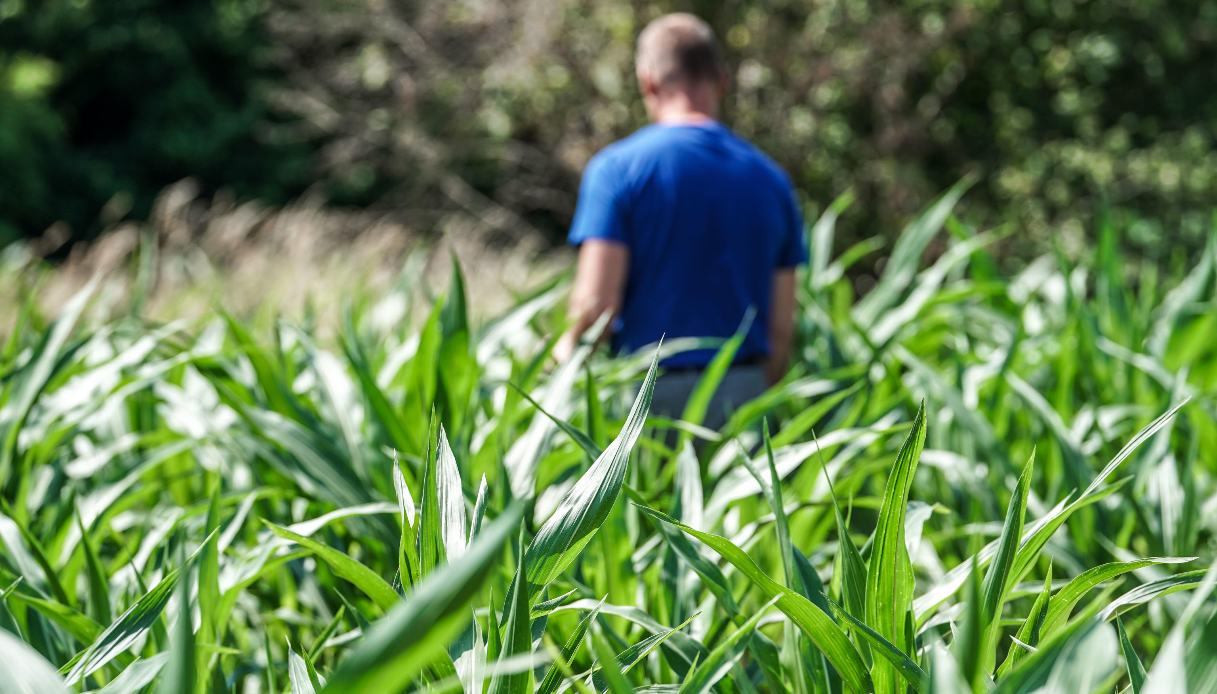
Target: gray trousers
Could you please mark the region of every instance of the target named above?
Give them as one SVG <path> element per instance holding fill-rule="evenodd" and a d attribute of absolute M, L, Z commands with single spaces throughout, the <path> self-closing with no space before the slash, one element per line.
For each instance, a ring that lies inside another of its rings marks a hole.
<path fill-rule="evenodd" d="M 719 385 L 708 407 L 703 426 L 716 431 L 724 425 L 736 408 L 763 393 L 767 387 L 763 366 L 757 365 L 731 367 Z M 656 415 L 673 419 L 680 419 L 687 400 L 703 374 L 699 369 L 664 374 L 657 379 L 654 391 L 651 412 Z"/>

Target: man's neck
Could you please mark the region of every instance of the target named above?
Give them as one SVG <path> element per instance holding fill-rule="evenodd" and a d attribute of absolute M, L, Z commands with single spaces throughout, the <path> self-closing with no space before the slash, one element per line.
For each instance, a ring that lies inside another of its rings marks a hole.
<path fill-rule="evenodd" d="M 655 120 L 656 124 L 669 125 L 702 125 L 715 122 L 717 119 L 713 116 L 707 113 L 698 111 L 681 111 L 677 112 L 665 112 L 658 114 Z"/>
<path fill-rule="evenodd" d="M 697 125 L 710 123 L 717 120 L 718 112 L 717 95 L 708 89 L 703 88 L 695 91 L 680 91 L 667 94 L 656 103 L 652 114 L 654 123 L 669 125 Z"/>

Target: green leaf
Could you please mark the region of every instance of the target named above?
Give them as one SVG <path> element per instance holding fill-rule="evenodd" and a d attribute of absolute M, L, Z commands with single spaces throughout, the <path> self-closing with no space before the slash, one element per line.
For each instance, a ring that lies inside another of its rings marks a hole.
<path fill-rule="evenodd" d="M 575 657 L 584 640 L 584 636 L 589 626 L 599 613 L 599 605 L 580 620 L 562 647 L 560 655 L 561 662 L 569 665 Z M 555 694 L 563 676 L 559 666 L 557 662 L 551 665 L 538 688 L 536 694 Z"/>
<path fill-rule="evenodd" d="M 343 553 L 309 537 L 304 536 L 265 520 L 262 520 L 274 534 L 299 545 L 313 554 L 324 563 L 338 576 L 350 582 L 367 596 L 383 611 L 388 611 L 399 603 L 399 596 L 388 583 L 372 570 Z"/>
<path fill-rule="evenodd" d="M 540 400 L 546 408 L 547 415 L 545 419 L 533 417 L 523 435 L 518 437 L 505 454 L 502 463 L 507 472 L 511 493 L 516 498 L 531 498 L 535 495 L 536 469 L 551 433 L 548 413 L 564 414 L 557 409 L 567 403 L 574 389 L 579 370 L 592 351 L 592 344 L 580 344 L 569 360 L 559 366 L 548 379 Z M 607 316 L 596 323 L 586 336 L 593 341 L 607 325 Z"/>
<path fill-rule="evenodd" d="M 4 662 L 4 667 L 0 667 L 0 691 L 7 692 L 37 694 L 67 694 L 70 690 L 53 666 L 49 663 L 34 649 L 5 630 L 0 629 L 0 662 Z"/>
<path fill-rule="evenodd" d="M 593 445 L 598 447 L 600 441 L 605 440 L 606 421 L 600 392 L 596 379 L 590 367 L 584 364 L 585 381 L 586 412 L 588 436 Z M 594 460 L 600 454 L 598 452 L 590 457 Z"/>
<path fill-rule="evenodd" d="M 779 598 L 775 596 L 762 606 L 746 621 L 719 643 L 704 661 L 686 677 L 680 689 L 680 694 L 704 694 L 726 675 L 740 655 L 744 641 L 751 636 L 768 609 L 776 603 Z"/>
<path fill-rule="evenodd" d="M 856 630 L 860 637 L 871 646 L 871 652 L 877 654 L 894 666 L 912 689 L 917 692 L 921 691 L 922 684 L 926 681 L 929 675 L 911 658 L 884 638 L 863 622 L 849 613 L 841 606 L 834 603 L 830 603 L 835 611 Z"/>
<path fill-rule="evenodd" d="M 888 257 L 883 274 L 874 288 L 856 304 L 853 310 L 854 323 L 863 326 L 874 325 L 882 313 L 895 304 L 914 279 L 917 267 L 926 248 L 932 239 L 940 230 L 957 202 L 972 184 L 972 179 L 966 179 L 958 183 L 945 193 L 901 232 L 895 245 Z"/>
<path fill-rule="evenodd" d="M 756 315 L 755 310 L 749 307 L 734 335 L 726 340 L 703 370 L 696 384 L 690 393 L 682 411 L 681 420 L 694 425 L 701 425 L 705 420 L 711 402 L 723 379 L 734 362 L 735 358 L 749 331 Z M 675 449 L 678 453 L 691 439 L 691 433 L 686 429 L 681 429 Z"/>
<path fill-rule="evenodd" d="M 913 573 L 905 542 L 905 515 L 914 473 L 925 439 L 925 406 L 923 402 L 914 419 L 912 429 L 900 448 L 886 485 L 873 542 L 867 576 L 865 603 L 866 622 L 882 637 L 907 654 L 912 654 L 913 644 L 908 642 L 906 629 L 913 598 Z M 876 694 L 898 694 L 904 689 L 897 671 L 887 660 L 875 661 L 872 673 Z"/>
<path fill-rule="evenodd" d="M 1065 646 L 1053 665 L 1043 689 L 1046 694 L 1072 694 L 1076 692 L 1095 692 L 1116 673 L 1119 663 L 1117 639 L 1113 630 L 1108 624 L 1101 624 L 1072 640 Z"/>
<path fill-rule="evenodd" d="M 264 672 L 266 678 L 267 690 L 271 692 L 275 692 L 279 691 L 277 686 L 276 677 L 276 669 L 274 666 L 274 661 L 270 641 L 270 636 L 268 631 L 263 631 L 262 635 L 263 639 L 263 649 L 267 665 Z"/>
<path fill-rule="evenodd" d="M 767 482 L 759 471 L 753 470 L 753 464 L 748 458 L 743 459 L 763 490 L 774 517 L 774 526 L 778 542 L 778 548 L 786 586 L 791 589 L 811 599 L 801 579 L 801 574 L 795 564 L 795 552 L 791 540 L 781 487 L 781 481 L 774 458 L 767 418 L 762 425 L 762 438 L 768 475 Z M 796 626 L 790 620 L 783 623 L 783 638 L 780 656 L 790 674 L 795 692 L 802 693 L 809 690 L 808 676 L 818 681 L 824 678 L 822 657 L 802 640 Z M 816 606 L 831 616 L 830 608 L 825 605 Z"/>
<path fill-rule="evenodd" d="M 1151 566 L 1179 564 L 1193 561 L 1195 557 L 1153 557 L 1137 560 L 1110 563 L 1089 569 L 1078 575 L 1056 593 L 1049 602 L 1047 614 L 1040 631 L 1045 635 L 1051 634 L 1065 622 L 1076 605 L 1089 591 L 1105 582 L 1134 571 Z"/>
<path fill-rule="evenodd" d="M 535 401 L 527 392 L 510 382 L 509 386 L 538 410 L 543 415 L 552 422 L 581 448 L 590 459 L 595 460 L 600 457 L 603 451 L 588 434 L 586 434 L 563 419 L 551 413 L 541 404 Z"/>
<path fill-rule="evenodd" d="M 1048 680 L 1057 661 L 1068 655 L 1075 643 L 1083 641 L 1091 633 L 1103 625 L 1102 620 L 1096 618 L 1100 606 L 1096 603 L 1043 643 L 1036 652 L 1028 655 L 1005 677 L 1000 680 L 994 690 L 994 694 L 1011 694 L 1034 691 Z"/>
<path fill-rule="evenodd" d="M 194 691 L 196 674 L 195 636 L 192 621 L 190 578 L 192 566 L 184 564 L 181 569 L 184 575 L 178 582 L 177 588 L 178 614 L 170 644 L 169 659 L 162 672 L 156 694 L 187 694 Z M 207 546 L 214 546 L 212 542 Z"/>
<path fill-rule="evenodd" d="M 129 665 L 116 677 L 104 687 L 95 694 L 139 694 L 145 691 L 148 685 L 152 683 L 162 670 L 171 655 L 168 651 L 147 658 L 137 659 Z"/>
<path fill-rule="evenodd" d="M 343 334 L 341 342 L 342 348 L 360 387 L 363 395 L 369 406 L 368 418 L 383 430 L 389 442 L 395 449 L 412 452 L 416 451 L 415 445 L 403 422 L 401 417 L 377 383 L 375 376 L 365 354 L 356 339 L 356 332 L 352 325 Z"/>
<path fill-rule="evenodd" d="M 398 563 L 399 581 L 404 589 L 416 584 L 421 577 L 421 569 L 418 556 L 415 506 L 395 451 L 391 471 L 399 509 L 400 533 L 398 549 Z"/>
<path fill-rule="evenodd" d="M 857 547 L 850 536 L 847 524 L 837 499 L 831 478 L 827 477 L 827 465 L 822 465 L 828 480 L 837 533 L 839 550 L 835 561 L 840 573 L 839 583 L 843 606 L 851 615 L 861 618 L 865 615 L 865 602 L 867 571 L 866 565 Z"/>
<path fill-rule="evenodd" d="M 8 594 L 7 598 L 19 604 L 26 604 L 51 622 L 57 625 L 78 641 L 86 645 L 95 641 L 104 628 L 92 619 L 68 605 L 54 601 L 26 594 L 19 591 L 13 590 Z"/>
<path fill-rule="evenodd" d="M 719 567 L 702 555 L 682 533 L 661 521 L 654 519 L 654 523 L 665 543 L 679 555 L 701 579 L 705 587 L 710 591 L 729 614 L 735 614 L 738 610 L 727 579 Z"/>
<path fill-rule="evenodd" d="M 658 359 L 657 354 L 651 364 L 638 395 L 620 433 L 577 482 L 553 514 L 542 526 L 528 547 L 526 560 L 530 593 L 535 596 L 561 573 L 577 556 L 608 516 L 619 495 L 624 482 L 630 453 L 644 426 L 653 393 Z"/>
<path fill-rule="evenodd" d="M 940 641 L 930 645 L 930 666 L 927 683 L 924 689 L 935 694 L 972 694 L 972 688 L 965 683 L 958 663 L 947 648 Z"/>
<path fill-rule="evenodd" d="M 424 423 L 434 415 L 438 378 L 437 367 L 443 338 L 441 323 L 442 303 L 437 303 L 433 307 L 419 333 L 418 347 L 410 363 L 408 380 L 405 386 L 403 408 L 405 422 Z M 434 431 L 416 426 L 405 430 L 406 435 L 411 438 L 412 444 L 406 451 L 420 456 L 426 453 L 434 438 Z"/>
<path fill-rule="evenodd" d="M 151 590 L 141 597 L 114 622 L 101 633 L 73 664 L 66 676 L 68 684 L 74 684 L 101 668 L 131 647 L 150 629 L 157 623 L 180 577 L 181 567 L 170 572 Z M 195 552 L 186 559 L 185 566 L 190 566 L 199 552 L 203 550 L 214 540 L 216 533 L 212 532 Z"/>
<path fill-rule="evenodd" d="M 991 673 L 995 665 L 997 641 L 1001 630 L 1000 618 L 1007 594 L 1013 581 L 1011 573 L 1022 532 L 1028 495 L 1035 462 L 1034 449 L 1024 466 L 1009 502 L 1005 520 L 995 556 L 986 573 L 981 590 L 981 630 L 979 635 L 980 669 L 985 674 Z"/>
<path fill-rule="evenodd" d="M 1194 588 L 1202 584 L 1205 574 L 1205 570 L 1197 570 L 1178 574 L 1137 586 L 1106 604 L 1100 614 L 1100 619 L 1109 620 L 1121 615 L 1139 605 L 1145 604 L 1159 597 Z"/>
<path fill-rule="evenodd" d="M 99 623 L 107 624 L 112 621 L 108 577 L 99 557 L 91 537 L 85 528 L 78 507 L 75 511 L 77 525 L 81 534 L 81 544 L 85 559 L 87 581 L 89 588 L 89 596 L 88 609 L 92 617 Z"/>
<path fill-rule="evenodd" d="M 1121 620 L 1117 618 L 1116 622 L 1117 632 L 1126 668 L 1133 694 L 1141 694 L 1147 675 L 1146 669 L 1131 642 Z"/>
<path fill-rule="evenodd" d="M 617 655 L 617 661 L 624 664 L 621 672 L 628 673 L 658 648 L 662 646 L 672 637 L 690 624 L 696 615 L 696 613 L 677 626 L 665 630 L 659 633 L 653 634 L 629 646 Z"/>
<path fill-rule="evenodd" d="M 1212 656 L 1217 650 L 1217 614 L 1212 614 L 1200 628 L 1191 630 L 1192 634 L 1185 657 L 1189 685 L 1192 691 L 1217 691 L 1217 667 Z"/>
<path fill-rule="evenodd" d="M 463 275 L 455 255 L 453 255 L 450 289 L 444 301 L 440 321 L 442 336 L 439 349 L 437 366 L 440 401 L 444 418 L 451 426 L 458 437 L 464 436 L 466 415 L 478 376 L 478 364 L 473 354 L 468 319 Z"/>
<path fill-rule="evenodd" d="M 840 674 L 846 685 L 858 691 L 869 691 L 871 687 L 870 677 L 860 657 L 843 630 L 831 617 L 805 597 L 780 585 L 765 575 L 745 552 L 725 538 L 696 530 L 649 507 L 637 505 L 642 512 L 678 528 L 707 545 L 739 570 L 768 598 L 777 597 L 776 606 L 791 618 Z"/>
<path fill-rule="evenodd" d="M 441 520 L 443 513 L 439 501 L 438 461 L 439 457 L 439 432 L 440 428 L 437 415 L 433 409 L 431 414 L 420 506 L 418 538 L 421 576 L 429 575 L 438 566 L 446 561 L 446 555 L 442 532 Z"/>
<path fill-rule="evenodd" d="M 1217 690 L 1217 668 L 1213 667 L 1212 654 L 1217 643 L 1217 614 L 1211 612 L 1212 596 L 1217 587 L 1217 562 L 1199 580 L 1196 591 L 1191 597 L 1182 613 L 1176 619 L 1156 657 L 1144 683 L 1143 690 L 1146 694 L 1173 694 L 1177 692 L 1209 692 Z M 1207 611 L 1209 617 L 1197 634 L 1193 627 L 1199 616 Z"/>
<path fill-rule="evenodd" d="M 468 607 L 498 561 L 501 551 L 522 519 L 524 509 L 517 504 L 510 507 L 497 519 L 486 527 L 462 557 L 423 579 L 418 586 L 387 614 L 372 625 L 358 645 L 345 657 L 327 683 L 325 694 L 339 694 L 401 690 L 429 663 L 446 655 L 447 643 L 460 632 L 468 618 Z"/>
<path fill-rule="evenodd" d="M 487 628 L 486 632 L 487 642 L 487 662 L 498 661 L 502 648 L 502 641 L 500 624 L 498 616 L 494 608 L 495 600 L 495 592 L 491 587 L 489 598 L 489 605 L 487 611 Z"/>
<path fill-rule="evenodd" d="M 613 694 L 633 694 L 633 687 L 628 683 L 612 649 L 605 640 L 598 624 L 593 623 L 592 629 L 588 631 L 586 638 L 589 643 L 589 651 L 595 654 L 600 673 L 607 684 L 607 690 Z"/>
<path fill-rule="evenodd" d="M 1015 638 L 1020 642 L 1034 647 L 1040 642 L 1052 594 L 1052 565 L 1050 560 L 1042 588 L 1032 606 L 1029 614 L 1020 627 Z M 999 679 L 1012 669 L 1025 650 L 1016 644 L 1010 648 L 1006 659 L 998 669 L 997 673 Z"/>
<path fill-rule="evenodd" d="M 223 639 L 227 625 L 218 622 L 220 615 L 221 593 L 219 570 L 220 541 L 216 541 L 203 548 L 198 558 L 197 581 L 198 609 L 200 616 L 199 630 L 196 641 L 211 645 L 218 645 Z M 221 487 L 217 480 L 212 490 L 206 518 L 204 531 L 210 534 L 219 532 L 221 523 L 220 517 Z M 195 665 L 196 680 L 195 685 L 196 691 L 204 691 L 212 671 L 210 654 L 199 648 Z"/>
<path fill-rule="evenodd" d="M 437 496 L 437 506 L 440 515 L 439 527 L 446 560 L 451 561 L 463 554 L 467 545 L 465 499 L 459 469 L 442 424 L 439 429 L 435 480 Z"/>
<path fill-rule="evenodd" d="M 630 621 L 654 635 L 665 635 L 663 644 L 665 655 L 675 671 L 681 676 L 688 672 L 692 665 L 705 657 L 708 653 L 704 646 L 696 640 L 674 629 L 662 625 L 649 614 L 636 607 L 607 604 L 602 601 L 578 600 L 553 610 L 555 612 L 578 610 L 589 612 L 594 610 Z"/>
<path fill-rule="evenodd" d="M 523 528 L 520 528 L 517 553 L 517 565 L 515 574 L 504 603 L 503 609 L 506 619 L 501 649 L 496 658 L 503 660 L 513 656 L 532 653 L 531 619 L 526 581 L 526 562 L 523 537 Z M 532 690 L 532 670 L 507 674 L 495 674 L 488 689 L 489 694 L 524 694 Z"/>
<path fill-rule="evenodd" d="M 25 525 L 16 518 L 9 518 L 0 513 L 0 547 L 7 545 L 9 554 L 18 555 L 19 567 L 27 580 L 35 581 L 39 584 L 45 583 L 45 587 L 58 602 L 65 604 L 72 604 L 60 580 L 60 574 L 52 565 L 43 549 L 40 541 L 29 532 Z M 16 529 L 19 538 L 13 536 L 11 529 Z"/>
<path fill-rule="evenodd" d="M 309 668 L 305 660 L 288 645 L 288 652 L 289 666 L 288 673 L 290 690 L 291 694 L 315 694 L 316 689 L 309 672 Z"/>
<path fill-rule="evenodd" d="M 1186 400 L 1175 405 L 1137 433 L 1125 445 L 1106 465 L 1078 497 L 1061 501 L 1046 514 L 1027 527 L 1015 559 L 1013 573 L 1016 582 L 1027 573 L 1038 559 L 1041 551 L 1051 537 L 1074 513 L 1101 500 L 1119 489 L 1119 483 L 1104 487 L 1105 483 L 1131 455 L 1137 449 L 1171 421 L 1185 404 Z M 966 584 L 971 567 L 970 560 L 965 560 L 949 572 L 944 580 L 914 600 L 914 610 L 919 621 L 924 621 L 935 608 Z M 984 566 L 996 553 L 998 541 L 992 541 L 976 555 L 978 565 Z"/>
<path fill-rule="evenodd" d="M 996 554 L 985 576 L 982 587 L 982 602 L 983 616 L 987 624 L 992 624 L 1000 615 L 1010 583 L 1010 574 L 1022 531 L 1027 500 L 1035 458 L 1034 450 L 1025 465 L 1011 497 Z"/>
<path fill-rule="evenodd" d="M 95 278 L 64 304 L 59 316 L 48 330 L 43 333 L 40 343 L 33 349 L 29 363 L 20 373 L 14 388 L 9 394 L 5 407 L 9 423 L 0 446 L 0 489 L 5 489 L 11 484 L 18 453 L 19 435 L 36 402 L 58 369 L 62 367 L 65 348 L 74 329 L 98 283 L 99 278 Z"/>
<path fill-rule="evenodd" d="M 824 584 L 810 561 L 798 548 L 793 548 L 793 556 L 799 579 L 800 592 L 823 611 L 831 616 L 834 608 L 830 604 Z M 833 690 L 839 689 L 839 678 L 827 665 L 822 654 L 803 638 L 803 650 L 800 655 L 812 674 L 812 679 L 818 683 L 815 687 Z"/>
<path fill-rule="evenodd" d="M 961 674 L 973 692 L 983 691 L 984 669 L 981 636 L 985 627 L 983 609 L 983 602 L 979 576 L 975 557 L 972 557 L 972 570 L 968 576 L 968 591 L 957 636 L 953 644 L 954 658 L 961 668 Z"/>

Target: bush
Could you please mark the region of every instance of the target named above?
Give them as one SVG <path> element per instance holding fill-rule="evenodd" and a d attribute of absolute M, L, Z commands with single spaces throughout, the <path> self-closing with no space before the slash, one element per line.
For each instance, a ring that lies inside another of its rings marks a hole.
<path fill-rule="evenodd" d="M 0 3 L 0 187 L 0 221 L 24 235 L 36 235 L 58 219 L 68 221 L 76 237 L 91 235 L 103 223 L 128 212 L 145 216 L 155 195 L 166 185 L 189 175 L 211 188 L 230 187 L 240 196 L 282 201 L 300 193 L 310 174 L 303 145 L 277 141 L 262 82 L 276 75 L 265 63 L 266 44 L 260 21 L 260 0 L 135 0 L 15 2 Z"/>
<path fill-rule="evenodd" d="M 1217 100 L 1210 76 L 1217 53 L 1217 2 L 1210 0 L 1119 2 L 1115 0 L 862 1 L 624 2 L 620 0 L 506 0 L 502 2 L 336 3 L 326 0 L 88 0 L 3 1 L 0 9 L 0 102 L 6 105 L 0 138 L 0 220 L 26 233 L 38 233 L 54 219 L 67 218 L 78 232 L 90 229 L 102 205 L 117 192 L 128 192 L 137 215 L 164 184 L 190 174 L 212 188 L 228 184 L 239 196 L 281 200 L 311 186 L 339 205 L 371 206 L 415 228 L 442 231 L 452 224 L 561 238 L 572 211 L 581 166 L 596 150 L 645 122 L 633 84 L 632 41 L 644 23 L 662 12 L 686 8 L 705 16 L 723 37 L 735 78 L 725 120 L 780 160 L 806 197 L 810 215 L 848 188 L 862 211 L 842 221 L 847 239 L 890 229 L 944 188 L 972 173 L 980 180 L 967 202 L 969 218 L 981 224 L 1010 223 L 1035 247 L 1066 238 L 1066 249 L 1084 241 L 1097 210 L 1149 219 L 1129 241 L 1153 256 L 1199 244 L 1217 187 Z"/>

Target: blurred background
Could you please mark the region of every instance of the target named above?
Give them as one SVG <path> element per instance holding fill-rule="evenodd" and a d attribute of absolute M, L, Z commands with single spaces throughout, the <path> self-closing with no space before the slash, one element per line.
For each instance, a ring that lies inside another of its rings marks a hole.
<path fill-rule="evenodd" d="M 742 0 L 691 2 L 579 0 L 0 0 L 0 247 L 19 242 L 21 263 L 43 258 L 89 266 L 131 261 L 142 238 L 155 237 L 162 248 L 200 250 L 209 271 L 183 264 L 182 284 L 243 259 L 242 248 L 263 247 L 261 259 L 239 271 L 259 279 L 286 254 L 313 265 L 340 250 L 356 259 L 348 273 L 406 252 L 420 241 L 460 238 L 468 253 L 522 253 L 531 260 L 559 246 L 573 211 L 581 167 L 595 151 L 645 122 L 631 70 L 634 36 L 647 21 L 664 12 L 687 9 L 711 21 L 725 45 L 734 81 L 724 120 L 776 158 L 795 179 L 810 221 L 843 193 L 854 201 L 837 225 L 839 245 L 877 235 L 889 238 L 947 187 L 969 176 L 976 180 L 958 210 L 974 226 L 1007 227 L 1004 255 L 1014 260 L 1050 250 L 1085 254 L 1098 219 L 1118 219 L 1128 253 L 1168 265 L 1198 249 L 1210 229 L 1217 186 L 1217 2 L 1206 0 Z"/>

